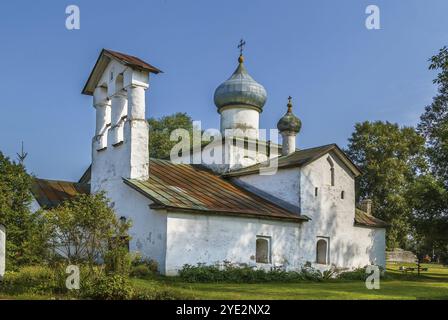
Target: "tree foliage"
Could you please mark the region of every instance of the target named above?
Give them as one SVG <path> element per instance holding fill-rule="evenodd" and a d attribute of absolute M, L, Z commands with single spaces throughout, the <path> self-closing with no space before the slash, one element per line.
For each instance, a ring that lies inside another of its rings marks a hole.
<path fill-rule="evenodd" d="M 32 214 L 29 209 L 32 197 L 30 191 L 32 181 L 32 177 L 28 175 L 23 165 L 15 163 L 5 156 L 0 151 L 0 223 L 5 225 L 7 233 L 6 252 L 7 267 L 10 269 L 22 264 L 38 262 L 41 256 L 35 252 L 41 250 L 41 243 L 39 226 L 40 216 L 40 212 Z"/>
<path fill-rule="evenodd" d="M 98 193 L 93 195 L 79 195 L 73 199 L 66 201 L 56 208 L 46 212 L 46 219 L 48 226 L 51 231 L 52 246 L 58 254 L 66 257 L 71 263 L 86 262 L 92 266 L 101 259 L 104 259 L 110 251 L 118 249 L 122 245 L 125 237 L 127 237 L 127 232 L 130 227 L 130 221 L 123 221 L 117 218 L 116 213 L 109 207 L 109 202 L 103 193 Z"/>
<path fill-rule="evenodd" d="M 170 155 L 170 151 L 177 141 L 170 141 L 171 132 L 177 129 L 185 129 L 190 133 L 190 137 L 192 137 L 194 129 L 192 119 L 185 113 L 175 113 L 175 114 L 163 117 L 159 119 L 152 118 L 148 119 L 150 129 L 149 136 L 149 147 L 150 157 L 157 158 L 164 158 Z"/>
<path fill-rule="evenodd" d="M 438 85 L 438 93 L 433 99 L 432 104 L 426 107 L 424 113 L 421 117 L 418 127 L 419 132 L 426 138 L 428 147 L 428 157 L 430 161 L 432 171 L 436 177 L 442 181 L 447 189 L 448 187 L 448 47 L 443 47 L 439 53 L 431 58 L 429 69 L 439 71 L 436 78 L 433 82 Z"/>
<path fill-rule="evenodd" d="M 432 174 L 420 175 L 411 186 L 409 190 L 408 199 L 413 210 L 412 219 L 413 233 L 415 240 L 416 249 L 427 254 L 435 254 L 439 257 L 447 256 L 448 232 L 448 192 L 441 181 L 436 179 Z"/>
<path fill-rule="evenodd" d="M 355 130 L 350 138 L 347 152 L 350 158 L 359 166 L 363 173 L 357 180 L 357 198 L 369 198 L 373 200 L 374 215 L 390 223 L 390 227 L 387 234 L 387 241 L 388 247 L 399 246 L 406 242 L 406 237 L 410 230 L 410 217 L 412 210 L 407 197 L 409 187 L 415 179 L 418 173 L 425 170 L 424 147 L 424 139 L 411 127 L 403 127 L 387 122 L 376 121 L 359 123 L 355 125 Z"/>
<path fill-rule="evenodd" d="M 438 92 L 431 104 L 426 107 L 418 126 L 418 131 L 425 137 L 427 146 L 427 158 L 429 162 L 431 175 L 420 177 L 410 192 L 414 208 L 413 220 L 416 234 L 419 240 L 419 246 L 428 252 L 434 252 L 438 257 L 448 261 L 448 48 L 444 47 L 430 59 L 429 69 L 437 71 L 437 75 L 433 82 L 438 86 Z"/>

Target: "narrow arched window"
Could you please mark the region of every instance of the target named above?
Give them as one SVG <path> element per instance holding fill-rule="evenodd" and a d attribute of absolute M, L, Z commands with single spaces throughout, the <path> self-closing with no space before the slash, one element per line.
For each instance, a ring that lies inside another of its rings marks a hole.
<path fill-rule="evenodd" d="M 318 187 L 315 187 L 315 197 L 319 196 L 318 195 Z"/>
<path fill-rule="evenodd" d="M 325 239 L 320 239 L 317 241 L 316 248 L 316 262 L 319 264 L 327 264 L 327 255 L 328 251 L 327 242 Z"/>
<path fill-rule="evenodd" d="M 256 242 L 256 262 L 259 263 L 270 263 L 270 239 L 266 237 L 257 237 Z"/>
<path fill-rule="evenodd" d="M 330 182 L 331 186 L 335 186 L 335 176 L 334 165 L 333 160 L 329 157 L 328 156 L 327 160 L 330 166 Z"/>
<path fill-rule="evenodd" d="M 345 197 L 345 192 L 343 191 L 341 191 L 341 199 L 344 199 Z"/>

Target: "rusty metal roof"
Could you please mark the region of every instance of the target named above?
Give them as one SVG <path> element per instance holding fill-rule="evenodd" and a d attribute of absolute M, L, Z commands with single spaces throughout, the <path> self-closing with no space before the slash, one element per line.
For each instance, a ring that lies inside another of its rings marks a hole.
<path fill-rule="evenodd" d="M 161 70 L 144 61 L 137 57 L 130 55 L 110 50 L 106 49 L 103 49 L 106 56 L 110 55 L 112 57 L 116 59 L 126 65 L 148 71 L 156 74 L 162 72 Z"/>
<path fill-rule="evenodd" d="M 355 225 L 370 227 L 383 228 L 385 228 L 390 225 L 388 223 L 373 216 L 357 208 L 356 207 L 355 216 Z"/>
<path fill-rule="evenodd" d="M 298 150 L 291 154 L 286 156 L 281 156 L 277 158 L 278 162 L 278 168 L 300 167 L 312 162 L 329 152 L 334 152 L 338 156 L 354 175 L 355 177 L 360 175 L 361 171 L 336 144 L 330 144 L 322 146 L 306 149 Z M 259 173 L 261 168 L 265 167 L 269 164 L 265 162 L 266 163 L 260 163 L 244 168 L 230 172 L 224 175 L 226 177 L 235 177 Z"/>
<path fill-rule="evenodd" d="M 136 69 L 148 71 L 148 72 L 157 74 L 163 71 L 144 61 L 137 57 L 122 53 L 106 49 L 102 49 L 102 50 L 96 62 L 82 91 L 83 94 L 89 95 L 93 95 L 93 92 L 100 78 L 110 61 L 114 59 L 120 62 L 125 65 Z"/>
<path fill-rule="evenodd" d="M 42 208 L 49 209 L 56 207 L 60 204 L 65 200 L 71 199 L 80 194 L 90 194 L 90 184 L 60 181 L 41 179 L 34 179 L 31 191 L 36 200 Z"/>
<path fill-rule="evenodd" d="M 124 179 L 125 183 L 147 197 L 154 201 L 153 208 L 161 208 L 173 211 L 202 212 L 219 215 L 229 215 L 258 218 L 286 220 L 296 222 L 302 222 L 310 219 L 305 216 L 301 216 L 284 209 L 254 194 L 249 192 L 214 174 L 201 166 L 182 164 L 174 164 L 166 160 L 150 159 L 149 179 L 144 181 L 129 179 Z"/>

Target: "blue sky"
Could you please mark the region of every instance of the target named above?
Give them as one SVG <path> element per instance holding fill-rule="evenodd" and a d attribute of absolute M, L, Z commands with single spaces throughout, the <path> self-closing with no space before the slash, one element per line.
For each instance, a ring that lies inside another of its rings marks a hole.
<path fill-rule="evenodd" d="M 153 77 L 151 87 L 147 94 L 147 115 L 157 117 L 180 111 L 189 113 L 195 120 L 202 120 L 203 128 L 219 128 L 219 117 L 213 102 L 214 89 L 232 73 L 236 66 L 238 41 L 243 37 L 247 43 L 245 51 L 246 66 L 251 75 L 267 88 L 268 100 L 261 117 L 261 128 L 273 128 L 286 109 L 286 97 L 294 96 L 295 112 L 302 120 L 303 128 L 297 139 L 298 146 L 302 148 L 335 142 L 344 148 L 356 122 L 367 120 L 387 120 L 404 125 L 415 125 L 425 105 L 429 104 L 436 90 L 432 82 L 435 74 L 427 70 L 427 59 L 448 43 L 448 1 L 444 0 L 306 0 L 274 0 L 216 1 L 209 0 L 93 1 L 26 1 L 17 0 L 0 3 L 0 68 L 2 72 L 0 90 L 2 123 L 0 127 L 0 151 L 11 157 L 19 150 L 22 139 L 29 154 L 26 164 L 29 171 L 42 178 L 77 180 L 90 162 L 90 144 L 94 129 L 94 110 L 91 105 L 91 98 L 80 93 L 102 47 L 138 56 L 165 71 Z M 71 4 L 79 5 L 81 13 L 81 29 L 70 31 L 65 28 L 65 7 Z M 366 18 L 365 9 L 369 4 L 378 5 L 381 10 L 381 30 L 366 30 L 364 23 Z"/>

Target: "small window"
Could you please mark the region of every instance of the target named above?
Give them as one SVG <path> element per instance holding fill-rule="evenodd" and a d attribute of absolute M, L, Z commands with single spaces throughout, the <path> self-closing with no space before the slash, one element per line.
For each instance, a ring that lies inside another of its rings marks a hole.
<path fill-rule="evenodd" d="M 327 160 L 330 166 L 330 182 L 331 186 L 335 186 L 335 176 L 334 165 L 333 160 L 329 157 L 328 156 Z"/>
<path fill-rule="evenodd" d="M 343 191 L 341 191 L 341 199 L 344 199 L 345 195 L 345 192 Z"/>
<path fill-rule="evenodd" d="M 320 239 L 317 241 L 316 248 L 316 262 L 319 264 L 328 264 L 328 243 L 326 239 Z"/>
<path fill-rule="evenodd" d="M 266 237 L 257 237 L 256 244 L 256 263 L 266 263 L 266 264 L 270 263 L 270 238 Z"/>
<path fill-rule="evenodd" d="M 319 196 L 318 195 L 318 189 L 319 188 L 315 187 L 315 197 Z"/>

